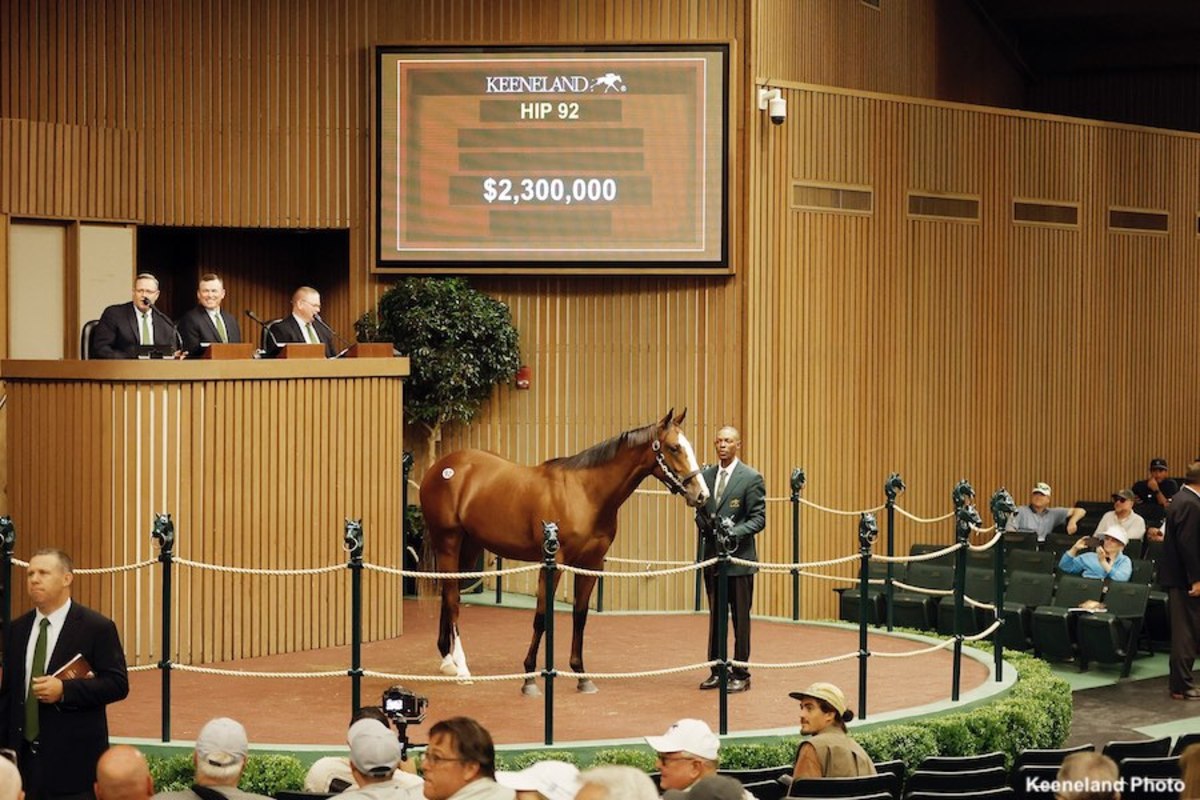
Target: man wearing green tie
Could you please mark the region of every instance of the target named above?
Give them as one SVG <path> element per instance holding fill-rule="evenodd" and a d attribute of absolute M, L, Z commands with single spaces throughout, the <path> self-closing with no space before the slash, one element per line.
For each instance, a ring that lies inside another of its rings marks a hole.
<path fill-rule="evenodd" d="M 138 357 L 140 346 L 156 346 L 169 353 L 174 350 L 177 342 L 177 332 L 168 318 L 154 307 L 160 296 L 159 281 L 150 273 L 137 274 L 134 282 L 131 302 L 112 305 L 105 309 L 91 335 L 90 357 L 94 359 L 134 359 Z"/>
<path fill-rule="evenodd" d="M 332 335 L 328 327 L 319 317 L 321 306 L 320 294 L 313 287 L 303 286 L 295 291 L 292 298 L 292 311 L 290 315 L 269 324 L 268 330 L 264 332 L 264 348 L 269 356 L 277 356 L 285 344 L 297 343 L 324 344 L 326 357 L 336 356 Z"/>
<path fill-rule="evenodd" d="M 242 341 L 240 329 L 235 316 L 222 310 L 222 303 L 226 293 L 221 278 L 212 272 L 200 276 L 197 292 L 198 306 L 188 311 L 179 321 L 177 326 L 183 343 L 183 349 L 189 357 L 196 357 L 202 354 L 206 345 L 217 343 L 238 343 Z"/>
<path fill-rule="evenodd" d="M 98 759 L 108 746 L 106 705 L 126 698 L 129 689 L 125 657 L 116 627 L 110 619 L 71 600 L 72 566 L 70 556 L 57 549 L 41 549 L 31 557 L 27 571 L 27 589 L 35 608 L 14 621 L 5 633 L 4 666 L 0 686 L 0 742 L 18 752 L 18 762 L 28 800 L 80 800 L 91 797 Z M 86 663 L 75 678 L 57 673 L 79 658 Z"/>

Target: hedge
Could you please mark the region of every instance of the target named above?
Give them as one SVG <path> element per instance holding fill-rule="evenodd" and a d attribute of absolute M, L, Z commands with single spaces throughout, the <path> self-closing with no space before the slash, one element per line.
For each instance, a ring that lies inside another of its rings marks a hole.
<path fill-rule="evenodd" d="M 252 754 L 247 757 L 246 766 L 239 783 L 239 788 L 250 793 L 272 796 L 280 791 L 302 791 L 307 769 L 296 757 L 287 755 L 267 754 L 260 755 Z M 192 753 L 183 753 L 167 757 L 148 755 L 147 759 L 156 792 L 182 791 L 190 788 L 194 781 L 194 763 Z"/>

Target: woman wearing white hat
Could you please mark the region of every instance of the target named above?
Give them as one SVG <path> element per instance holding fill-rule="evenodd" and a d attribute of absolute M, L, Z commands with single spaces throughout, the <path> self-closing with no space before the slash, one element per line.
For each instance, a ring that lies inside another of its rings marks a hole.
<path fill-rule="evenodd" d="M 828 777 L 851 777 L 876 774 L 876 770 L 870 758 L 857 742 L 848 735 L 845 723 L 853 719 L 853 712 L 847 709 L 844 694 L 837 686 L 830 683 L 814 683 L 802 691 L 789 693 L 789 697 L 800 701 L 800 733 L 811 737 L 801 743 L 793 772 L 793 779 Z"/>

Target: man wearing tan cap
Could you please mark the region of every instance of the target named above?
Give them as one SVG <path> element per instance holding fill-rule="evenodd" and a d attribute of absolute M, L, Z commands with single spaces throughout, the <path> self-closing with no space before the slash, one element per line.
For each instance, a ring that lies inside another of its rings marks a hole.
<path fill-rule="evenodd" d="M 1010 517 L 1006 527 L 1007 531 L 1036 531 L 1039 542 L 1045 541 L 1048 536 L 1058 525 L 1063 524 L 1068 534 L 1076 534 L 1077 524 L 1085 515 L 1085 510 L 1078 507 L 1050 507 L 1050 501 L 1052 490 L 1048 483 L 1039 482 L 1032 488 L 1029 502 Z"/>
<path fill-rule="evenodd" d="M 272 800 L 266 796 L 242 791 L 237 787 L 245 767 L 248 750 L 248 740 L 244 727 L 232 718 L 214 718 L 206 723 L 197 737 L 194 750 L 195 784 L 192 789 L 172 792 L 161 792 L 155 795 L 153 800 L 251 800 Z"/>
<path fill-rule="evenodd" d="M 857 742 L 848 735 L 845 723 L 853 719 L 853 712 L 847 709 L 845 698 L 839 687 L 831 683 L 817 682 L 801 691 L 789 693 L 789 697 L 800 701 L 800 734 L 811 737 L 801 742 L 793 772 L 793 779 L 832 777 L 853 777 L 876 774 L 876 770 L 870 758 Z"/>

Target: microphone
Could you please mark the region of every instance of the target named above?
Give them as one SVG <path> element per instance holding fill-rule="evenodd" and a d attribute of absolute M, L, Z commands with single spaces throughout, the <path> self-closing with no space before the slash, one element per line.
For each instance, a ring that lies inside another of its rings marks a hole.
<path fill-rule="evenodd" d="M 174 333 L 180 352 L 183 348 L 182 337 L 175 323 L 164 313 L 156 307 L 151 299 L 147 296 L 143 296 L 143 304 L 160 317 L 164 319 Z"/>
<path fill-rule="evenodd" d="M 262 327 L 277 351 L 283 348 L 272 332 L 272 326 L 281 320 L 274 320 L 268 323 L 263 320 L 259 317 L 251 310 L 248 309 L 244 311 L 246 315 Z"/>
<path fill-rule="evenodd" d="M 355 344 L 339 334 L 321 318 L 320 314 L 318 313 L 314 315 L 314 319 L 322 325 L 330 334 L 338 339 L 345 344 L 347 349 Z M 345 350 L 342 351 L 344 354 Z"/>

